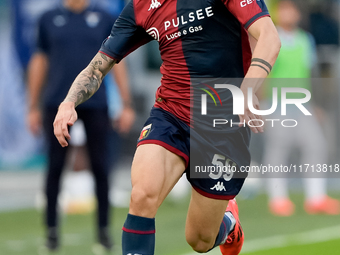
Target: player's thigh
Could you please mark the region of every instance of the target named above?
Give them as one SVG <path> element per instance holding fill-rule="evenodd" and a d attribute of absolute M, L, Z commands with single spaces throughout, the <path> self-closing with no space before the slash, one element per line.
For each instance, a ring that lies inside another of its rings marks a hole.
<path fill-rule="evenodd" d="M 161 146 L 154 144 L 145 144 L 138 146 L 133 160 L 131 172 L 132 190 L 130 208 L 130 213 L 141 216 L 148 217 L 154 217 L 156 213 L 157 209 L 171 190 L 183 173 L 185 169 L 185 162 L 181 157 L 173 153 Z"/>
<path fill-rule="evenodd" d="M 194 243 L 200 240 L 207 243 L 211 242 L 213 244 L 217 236 L 226 208 L 228 204 L 228 200 L 222 200 L 209 198 L 204 196 L 200 194 L 194 189 L 192 189 L 191 201 L 190 201 L 186 223 L 186 231 L 185 229 L 186 238 L 189 243 Z"/>

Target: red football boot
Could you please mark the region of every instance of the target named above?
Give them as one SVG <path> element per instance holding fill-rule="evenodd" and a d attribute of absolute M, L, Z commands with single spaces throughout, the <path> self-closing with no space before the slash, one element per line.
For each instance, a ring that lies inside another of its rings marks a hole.
<path fill-rule="evenodd" d="M 234 228 L 229 234 L 225 243 L 219 246 L 222 253 L 222 255 L 236 255 L 240 253 L 244 242 L 244 234 L 242 228 L 240 224 L 238 212 L 238 206 L 235 199 L 233 199 L 229 201 L 229 203 L 226 212 L 231 212 L 234 217 L 236 221 L 235 227 Z"/>

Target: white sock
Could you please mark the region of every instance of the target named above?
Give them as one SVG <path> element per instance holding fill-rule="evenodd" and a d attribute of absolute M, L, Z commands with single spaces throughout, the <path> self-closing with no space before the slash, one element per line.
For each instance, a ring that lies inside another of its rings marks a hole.
<path fill-rule="evenodd" d="M 233 230 L 234 230 L 236 224 L 236 220 L 233 215 L 230 211 L 226 211 L 228 212 L 225 212 L 225 215 L 231 220 L 232 224 L 230 228 L 229 233 Z"/>
<path fill-rule="evenodd" d="M 224 244 L 226 241 L 230 232 L 234 230 L 236 224 L 236 220 L 232 213 L 229 211 L 224 213 L 226 214 L 225 215 L 230 219 L 231 223 L 230 229 L 228 233 L 227 233 L 225 237 L 221 243 L 222 244 Z"/>

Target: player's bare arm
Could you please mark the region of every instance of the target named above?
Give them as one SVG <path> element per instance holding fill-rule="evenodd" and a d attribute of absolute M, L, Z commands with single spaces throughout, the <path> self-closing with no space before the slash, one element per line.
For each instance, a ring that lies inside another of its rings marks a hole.
<path fill-rule="evenodd" d="M 79 74 L 73 83 L 64 101 L 65 102 L 71 102 L 75 104 L 75 107 L 89 99 L 99 88 L 101 84 L 103 79 L 105 76 L 113 66 L 115 62 L 114 60 L 101 53 L 97 53 L 97 54 L 92 60 L 88 66 Z"/>
<path fill-rule="evenodd" d="M 68 131 L 68 126 L 72 126 L 77 119 L 77 114 L 75 110 L 75 107 L 89 99 L 99 88 L 106 74 L 108 73 L 115 63 L 116 61 L 99 52 L 95 56 L 87 67 L 77 76 L 70 89 L 64 101 L 60 105 L 54 123 L 54 133 L 58 140 L 60 144 L 64 147 L 68 145 L 67 139 L 68 141 L 70 139 L 70 135 Z"/>
<path fill-rule="evenodd" d="M 241 88 L 245 96 L 245 114 L 240 116 L 240 121 L 242 124 L 245 120 L 246 123 L 251 120 L 262 119 L 262 117 L 254 114 L 249 110 L 247 102 L 247 98 L 248 88 L 252 88 L 253 96 L 253 105 L 255 109 L 259 109 L 259 101 L 256 94 L 261 85 L 270 72 L 275 62 L 280 50 L 281 44 L 277 31 L 270 17 L 263 17 L 255 22 L 249 27 L 248 31 L 257 41 L 257 43 L 252 56 L 252 60 L 251 65 L 245 77 L 244 81 L 241 86 Z M 263 127 L 249 127 L 254 133 L 263 132 Z M 251 124 L 254 126 L 261 126 L 261 123 L 255 121 Z"/>
<path fill-rule="evenodd" d="M 252 57 L 252 62 L 250 67 L 245 77 L 248 78 L 266 78 L 275 62 L 279 53 L 281 45 L 280 39 L 277 30 L 270 17 L 263 17 L 255 22 L 249 27 L 248 31 L 257 41 Z M 257 83 L 253 88 L 257 91 L 261 85 L 261 83 Z"/>

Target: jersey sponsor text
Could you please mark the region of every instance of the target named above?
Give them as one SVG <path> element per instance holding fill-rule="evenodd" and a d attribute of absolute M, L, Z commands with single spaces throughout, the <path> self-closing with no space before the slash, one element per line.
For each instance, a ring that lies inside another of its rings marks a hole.
<path fill-rule="evenodd" d="M 246 6 L 255 2 L 257 1 L 255 0 L 242 0 L 240 3 L 241 7 L 246 7 Z"/>
<path fill-rule="evenodd" d="M 164 23 L 165 31 L 166 31 L 172 26 L 176 28 L 177 27 L 180 25 L 184 25 L 188 23 L 194 22 L 196 20 L 202 20 L 208 17 L 212 17 L 214 14 L 212 8 L 212 6 L 210 6 L 203 9 L 199 9 L 195 11 L 191 12 L 187 15 L 183 15 L 179 17 L 179 16 L 174 19 L 165 21 Z"/>

